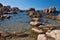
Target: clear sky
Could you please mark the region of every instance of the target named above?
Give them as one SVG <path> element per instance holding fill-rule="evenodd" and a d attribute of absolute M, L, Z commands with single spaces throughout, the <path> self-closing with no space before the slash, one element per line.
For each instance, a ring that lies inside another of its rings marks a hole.
<path fill-rule="evenodd" d="M 0 0 L 0 4 L 1 3 L 4 5 L 11 5 L 12 7 L 16 6 L 14 7 L 19 7 L 21 9 L 28 9 L 32 7 L 33 8 L 38 9 L 42 9 L 47 8 L 51 6 L 54 6 L 58 9 L 56 10 L 60 10 L 60 0 Z"/>

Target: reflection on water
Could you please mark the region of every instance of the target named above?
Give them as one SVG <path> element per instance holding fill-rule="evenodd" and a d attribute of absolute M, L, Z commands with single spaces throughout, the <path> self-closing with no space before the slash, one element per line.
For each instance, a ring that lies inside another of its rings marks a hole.
<path fill-rule="evenodd" d="M 29 24 L 30 19 L 26 14 L 28 13 L 24 12 L 21 12 L 17 14 L 8 14 L 12 16 L 9 20 L 6 19 L 2 21 L 0 21 L 0 30 L 7 31 L 20 31 L 26 28 L 26 29 L 30 29 L 30 25 Z M 42 17 L 40 21 L 43 23 L 48 24 L 55 24 L 53 25 L 57 24 L 60 24 L 60 23 L 57 22 L 59 21 L 56 21 L 49 19 L 43 17 L 43 19 Z"/>

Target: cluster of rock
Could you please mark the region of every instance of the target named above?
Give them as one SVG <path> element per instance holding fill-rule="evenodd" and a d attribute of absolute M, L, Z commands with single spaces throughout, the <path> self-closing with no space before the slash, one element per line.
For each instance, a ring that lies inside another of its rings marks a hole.
<path fill-rule="evenodd" d="M 56 8 L 54 7 L 49 7 L 51 8 L 44 9 L 44 13 L 48 13 L 47 14 L 56 12 Z"/>
<path fill-rule="evenodd" d="M 33 20 L 30 21 L 30 25 L 32 25 L 36 27 L 32 27 L 31 31 L 32 29 L 32 32 L 37 33 L 39 34 L 37 38 L 37 40 L 60 40 L 60 39 L 59 36 L 60 38 L 59 34 L 60 36 L 60 31 L 58 30 L 54 30 L 56 27 L 55 26 L 51 24 L 47 25 L 44 25 L 39 21 L 42 16 L 41 17 L 41 13 L 40 15 L 38 10 L 38 12 L 34 10 L 36 9 L 32 8 L 31 8 L 28 15 L 29 15 L 29 17 Z M 55 19 L 59 20 L 60 16 L 59 18 L 60 14 L 57 16 L 53 16 L 52 13 L 54 13 L 56 10 L 56 8 L 48 8 L 50 9 L 46 9 L 45 12 L 46 14 L 48 11 L 48 15 L 44 15 L 47 17 L 52 18 L 50 19 Z M 52 14 L 50 16 L 49 12 L 50 13 Z"/>
<path fill-rule="evenodd" d="M 19 11 L 21 10 L 17 7 L 12 7 L 8 5 L 9 6 L 2 6 L 4 5 L 0 3 L 0 20 L 4 19 L 5 18 L 10 19 L 8 18 L 12 17 L 7 14 L 15 14 Z"/>
<path fill-rule="evenodd" d="M 46 9 L 45 8 L 44 12 L 46 15 L 45 14 L 46 17 L 51 19 L 58 20 L 60 21 L 60 14 L 58 12 L 57 14 L 59 15 L 55 16 L 52 14 L 56 12 L 56 8 L 55 7 L 51 7 Z"/>
<path fill-rule="evenodd" d="M 29 14 L 28 14 L 31 19 L 31 20 L 30 24 L 34 26 L 40 25 L 42 23 L 39 22 L 41 15 L 37 12 L 36 12 L 34 8 L 30 8 L 29 10 Z"/>
<path fill-rule="evenodd" d="M 41 17 L 42 17 L 40 13 L 36 12 L 34 8 L 30 8 L 29 15 L 29 17 L 33 20 L 30 21 L 30 25 L 34 26 L 38 26 L 36 28 L 32 28 L 32 30 L 39 33 L 43 33 L 47 31 L 47 30 L 51 30 L 55 28 L 54 27 L 53 25 L 44 25 L 39 21 Z"/>

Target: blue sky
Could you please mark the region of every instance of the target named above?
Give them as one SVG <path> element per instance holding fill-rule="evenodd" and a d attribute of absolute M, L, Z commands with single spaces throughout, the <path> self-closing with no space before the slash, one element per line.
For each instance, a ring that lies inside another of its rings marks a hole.
<path fill-rule="evenodd" d="M 54 6 L 58 9 L 56 10 L 60 10 L 60 0 L 0 0 L 0 4 L 1 3 L 4 5 L 11 5 L 13 7 L 19 7 L 21 9 L 28 9 L 32 7 L 32 8 L 39 9 L 43 9 L 47 8 L 51 6 L 53 7 Z"/>

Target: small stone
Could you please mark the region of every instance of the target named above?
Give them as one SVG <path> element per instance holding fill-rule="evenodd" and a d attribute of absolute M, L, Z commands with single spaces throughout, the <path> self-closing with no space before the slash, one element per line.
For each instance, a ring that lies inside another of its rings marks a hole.
<path fill-rule="evenodd" d="M 40 30 L 36 28 L 32 28 L 31 30 L 38 33 L 43 33 L 43 32 L 40 28 Z"/>
<path fill-rule="evenodd" d="M 34 22 L 32 21 L 31 20 L 30 25 L 36 26 L 37 24 L 37 26 L 41 24 L 41 22 L 35 21 Z"/>

